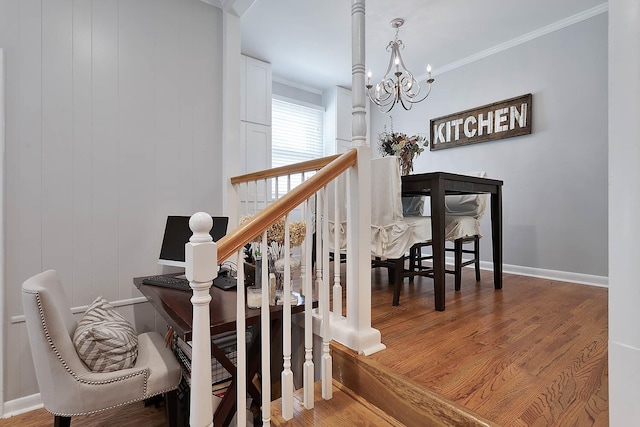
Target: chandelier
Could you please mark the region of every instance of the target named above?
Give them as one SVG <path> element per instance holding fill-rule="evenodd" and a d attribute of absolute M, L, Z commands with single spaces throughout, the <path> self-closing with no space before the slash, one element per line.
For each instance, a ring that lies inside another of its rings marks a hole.
<path fill-rule="evenodd" d="M 414 76 L 406 67 L 399 51 L 405 47 L 402 41 L 398 39 L 399 28 L 404 24 L 404 19 L 400 18 L 396 18 L 391 21 L 391 27 L 396 29 L 396 34 L 394 40 L 389 42 L 386 50 L 391 51 L 391 55 L 388 67 L 381 81 L 374 86 L 371 83 L 372 72 L 370 70 L 367 75 L 368 78 L 366 86 L 369 99 L 378 106 L 382 112 L 387 113 L 398 103 L 406 110 L 410 110 L 413 104 L 421 102 L 426 99 L 431 90 L 431 86 L 434 80 L 431 76 L 431 65 L 426 65 L 427 77 L 423 84 L 426 86 L 421 86 Z"/>

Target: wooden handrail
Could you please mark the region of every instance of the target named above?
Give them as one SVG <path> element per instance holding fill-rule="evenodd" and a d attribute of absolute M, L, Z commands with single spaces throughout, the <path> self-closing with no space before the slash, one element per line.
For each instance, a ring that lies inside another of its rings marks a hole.
<path fill-rule="evenodd" d="M 357 149 L 352 149 L 344 154 L 330 157 L 331 161 L 314 175 L 254 216 L 250 220 L 223 237 L 217 242 L 218 250 L 218 264 L 228 258 L 256 236 L 260 235 L 263 231 L 291 211 L 350 167 L 355 166 L 357 159 Z M 272 170 L 281 170 L 284 168 L 277 168 Z M 324 158 L 312 161 L 318 162 Z"/>
<path fill-rule="evenodd" d="M 272 178 L 279 176 L 288 175 L 312 171 L 317 171 L 341 156 L 339 154 L 321 158 L 275 168 L 251 173 L 234 177 L 231 178 L 231 184 L 235 185 L 240 183 Z"/>

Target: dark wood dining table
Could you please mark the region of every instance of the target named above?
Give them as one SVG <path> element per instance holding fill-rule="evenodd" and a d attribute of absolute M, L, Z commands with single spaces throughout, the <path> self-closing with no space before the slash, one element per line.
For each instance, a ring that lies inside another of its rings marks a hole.
<path fill-rule="evenodd" d="M 413 174 L 402 176 L 402 196 L 430 196 L 432 231 L 433 271 L 434 284 L 435 308 L 438 311 L 445 311 L 445 196 L 450 195 L 475 194 L 490 194 L 491 226 L 493 265 L 494 289 L 502 289 L 502 189 L 503 181 L 494 179 L 477 177 L 446 172 L 427 172 L 429 173 Z"/>

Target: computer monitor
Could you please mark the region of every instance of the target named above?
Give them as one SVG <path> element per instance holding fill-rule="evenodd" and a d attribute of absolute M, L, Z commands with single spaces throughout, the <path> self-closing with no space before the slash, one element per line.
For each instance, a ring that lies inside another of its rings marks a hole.
<path fill-rule="evenodd" d="M 185 245 L 193 234 L 189 226 L 189 216 L 168 216 L 167 220 L 158 263 L 162 265 L 181 267 L 185 267 Z M 226 234 L 228 223 L 228 217 L 212 217 L 213 221 L 213 225 L 210 231 L 213 241 L 217 241 Z"/>

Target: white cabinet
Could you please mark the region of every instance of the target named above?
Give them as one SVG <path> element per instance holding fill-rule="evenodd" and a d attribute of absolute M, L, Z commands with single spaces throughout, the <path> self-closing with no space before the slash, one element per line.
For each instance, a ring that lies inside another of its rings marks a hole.
<path fill-rule="evenodd" d="M 323 135 L 325 150 L 325 154 L 341 153 L 351 146 L 351 91 L 340 87 L 333 87 L 326 90 L 323 94 L 323 104 L 325 108 L 323 131 Z"/>
<path fill-rule="evenodd" d="M 271 127 L 259 124 L 246 122 L 241 122 L 241 141 L 243 141 L 242 148 L 243 153 L 242 158 L 245 166 L 244 173 L 249 173 L 264 170 L 271 167 Z"/>
<path fill-rule="evenodd" d="M 243 173 L 254 172 L 271 168 L 271 125 L 272 79 L 270 64 L 243 55 L 241 67 L 241 146 L 243 166 Z"/>
<path fill-rule="evenodd" d="M 241 79 L 242 83 L 241 88 L 241 120 L 243 121 L 261 124 L 271 126 L 272 77 L 270 64 L 242 55 Z"/>

